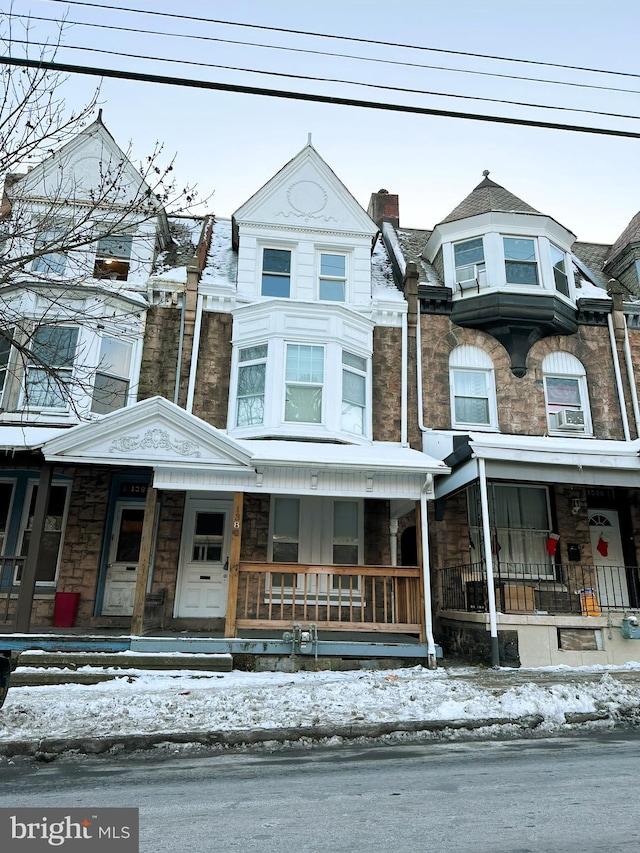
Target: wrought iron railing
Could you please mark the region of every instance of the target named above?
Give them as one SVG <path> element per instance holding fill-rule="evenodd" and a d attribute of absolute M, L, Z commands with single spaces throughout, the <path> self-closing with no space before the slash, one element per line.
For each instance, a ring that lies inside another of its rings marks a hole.
<path fill-rule="evenodd" d="M 638 567 L 590 565 L 570 563 L 566 564 L 504 563 L 497 562 L 494 568 L 494 584 L 497 610 L 504 613 L 599 615 L 602 611 L 627 610 L 640 605 Z M 462 610 L 470 612 L 488 612 L 487 574 L 483 561 L 439 569 L 438 573 L 440 588 L 440 607 L 444 610 Z"/>

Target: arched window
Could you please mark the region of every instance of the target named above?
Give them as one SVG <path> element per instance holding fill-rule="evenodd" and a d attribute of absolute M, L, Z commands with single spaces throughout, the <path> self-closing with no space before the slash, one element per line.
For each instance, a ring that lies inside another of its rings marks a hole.
<path fill-rule="evenodd" d="M 480 348 L 466 344 L 457 347 L 451 352 L 449 360 L 452 424 L 453 428 L 498 429 L 498 424 L 493 363 L 490 357 Z"/>
<path fill-rule="evenodd" d="M 547 421 L 549 433 L 559 435 L 592 435 L 592 429 L 585 368 L 579 360 L 569 353 L 556 352 L 548 355 L 543 359 L 542 366 L 546 406 Z"/>

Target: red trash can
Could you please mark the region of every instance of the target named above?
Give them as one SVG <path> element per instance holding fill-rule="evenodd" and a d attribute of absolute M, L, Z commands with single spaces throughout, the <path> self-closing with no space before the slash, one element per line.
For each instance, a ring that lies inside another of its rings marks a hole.
<path fill-rule="evenodd" d="M 53 620 L 53 627 L 74 627 L 76 620 L 79 605 L 80 593 L 66 592 L 57 592 L 55 596 Z"/>

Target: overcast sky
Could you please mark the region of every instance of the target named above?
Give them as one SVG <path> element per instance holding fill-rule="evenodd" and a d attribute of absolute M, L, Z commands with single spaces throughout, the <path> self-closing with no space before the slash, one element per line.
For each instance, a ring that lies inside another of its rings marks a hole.
<path fill-rule="evenodd" d="M 58 61 L 263 87 L 330 94 L 343 97 L 640 132 L 640 120 L 417 94 L 417 90 L 524 102 L 640 116 L 640 69 L 638 59 L 639 0 L 417 0 L 116 0 L 92 0 L 79 6 L 58 0 L 13 0 L 13 15 L 68 19 Z M 197 183 L 202 194 L 215 193 L 207 208 L 226 218 L 305 145 L 310 132 L 314 146 L 365 208 L 371 193 L 383 187 L 400 195 L 401 226 L 433 228 L 479 183 L 486 168 L 492 179 L 572 230 L 580 240 L 612 243 L 640 207 L 640 140 L 432 116 L 413 115 L 147 83 L 105 79 L 100 90 L 104 122 L 123 148 L 131 140 L 135 156 L 141 158 L 160 140 L 169 154 L 177 153 L 176 172 L 181 182 Z M 628 76 L 597 73 L 292 34 L 107 9 L 111 6 L 290 29 L 621 72 Z M 202 64 L 338 79 L 408 89 L 404 92 L 206 67 Z M 73 75 L 64 86 L 71 105 L 89 98 L 96 79 Z M 52 35 L 53 23 L 33 20 L 32 40 Z M 97 50 L 161 57 L 159 62 L 111 55 Z M 295 48 L 297 52 L 223 42 L 219 39 Z M 562 86 L 552 82 L 529 82 L 532 77 L 581 85 Z M 322 56 L 319 51 L 377 60 Z M 488 74 L 527 77 L 527 82 Z M 142 32 L 126 32 L 112 27 L 128 27 Z"/>

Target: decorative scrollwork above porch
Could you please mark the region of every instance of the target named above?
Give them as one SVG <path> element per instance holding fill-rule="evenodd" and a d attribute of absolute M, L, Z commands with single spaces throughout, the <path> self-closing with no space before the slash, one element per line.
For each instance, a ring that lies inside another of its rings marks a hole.
<path fill-rule="evenodd" d="M 143 435 L 123 436 L 115 440 L 109 448 L 109 452 L 129 453 L 140 450 L 162 450 L 171 451 L 183 456 L 196 457 L 202 456 L 200 450 L 196 444 L 187 440 L 178 440 L 170 436 L 166 430 L 154 428 L 146 431 Z"/>

